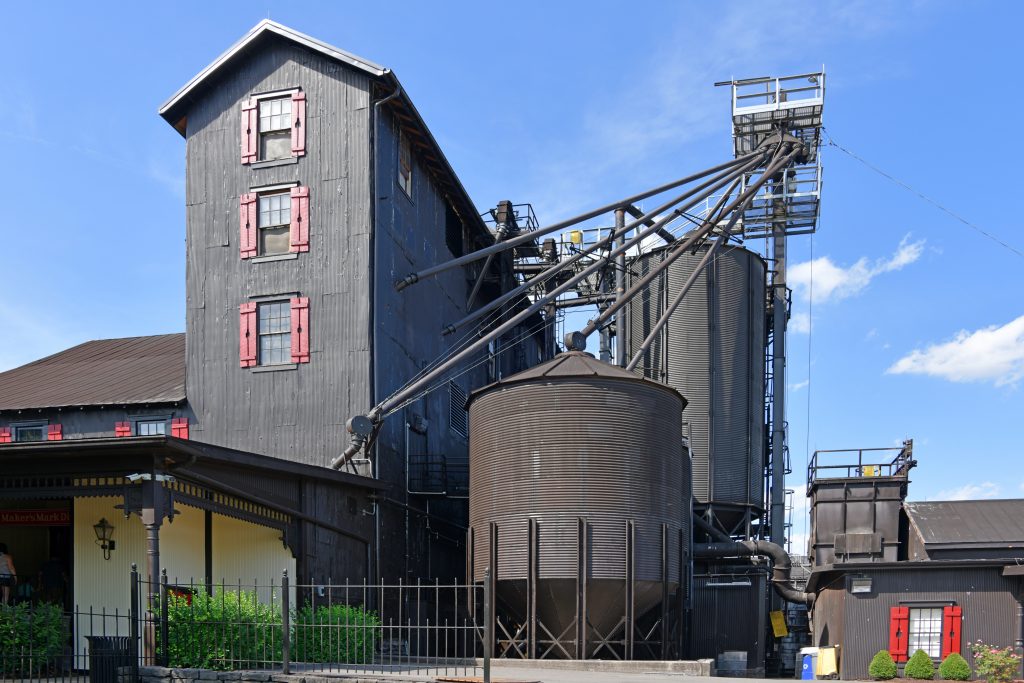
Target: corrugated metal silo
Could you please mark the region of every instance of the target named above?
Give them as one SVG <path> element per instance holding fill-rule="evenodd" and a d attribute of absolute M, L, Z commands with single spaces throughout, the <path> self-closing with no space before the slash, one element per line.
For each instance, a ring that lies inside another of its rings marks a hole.
<path fill-rule="evenodd" d="M 549 655 L 578 657 L 573 627 L 583 590 L 586 608 L 583 656 L 591 657 L 599 640 L 609 639 L 620 626 L 627 596 L 631 594 L 637 619 L 660 603 L 666 594 L 671 598 L 681 584 L 688 541 L 688 500 L 678 493 L 689 487 L 688 469 L 681 443 L 681 414 L 686 401 L 675 391 L 579 352 L 571 352 L 475 392 L 470 401 L 470 475 L 471 575 L 479 582 L 497 554 L 496 581 L 499 609 L 520 623 L 529 618 L 528 579 L 535 579 L 536 617 L 548 632 L 567 641 Z"/>
<path fill-rule="evenodd" d="M 690 437 L 693 472 L 693 491 L 696 502 L 715 507 L 715 513 L 725 525 L 739 524 L 751 511 L 763 510 L 765 321 L 765 263 L 757 254 L 739 247 L 726 247 L 700 275 L 637 370 L 644 376 L 665 383 L 686 395 L 689 402 L 683 414 L 684 430 Z M 627 351 L 631 356 L 702 259 L 706 246 L 678 258 L 649 288 L 628 305 Z M 637 257 L 628 269 L 635 280 L 665 259 L 665 248 Z"/>

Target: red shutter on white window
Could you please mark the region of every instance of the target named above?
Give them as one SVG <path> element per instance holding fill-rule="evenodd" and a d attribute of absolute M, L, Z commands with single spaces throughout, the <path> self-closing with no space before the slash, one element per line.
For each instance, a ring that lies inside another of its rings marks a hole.
<path fill-rule="evenodd" d="M 255 257 L 257 253 L 257 194 L 252 193 L 241 194 L 239 207 L 240 223 L 240 257 L 244 259 Z"/>
<path fill-rule="evenodd" d="M 309 301 L 308 297 L 291 298 L 291 359 L 293 363 L 309 363 L 309 336 L 308 323 Z"/>
<path fill-rule="evenodd" d="M 308 223 L 309 205 L 309 186 L 292 187 L 291 194 L 290 252 L 309 252 L 309 227 Z"/>
<path fill-rule="evenodd" d="M 12 437 L 11 428 L 5 427 L 0 429 L 0 443 L 12 443 Z"/>
<path fill-rule="evenodd" d="M 305 155 L 306 139 L 305 127 L 306 123 L 306 101 L 304 92 L 297 92 L 292 95 L 292 127 L 291 134 L 292 154 L 297 157 Z"/>
<path fill-rule="evenodd" d="M 890 608 L 890 627 L 889 650 L 893 658 L 897 662 L 907 662 L 908 652 L 909 608 L 905 606 L 895 606 Z"/>
<path fill-rule="evenodd" d="M 180 418 L 172 418 L 171 435 L 176 438 L 188 440 L 189 436 L 189 424 L 187 418 L 182 417 Z"/>
<path fill-rule="evenodd" d="M 48 424 L 47 441 L 62 441 L 62 424 Z"/>
<path fill-rule="evenodd" d="M 961 639 L 962 607 L 953 605 L 955 606 L 944 606 L 943 612 L 942 651 L 941 655 L 943 659 L 951 653 L 961 654 Z"/>
<path fill-rule="evenodd" d="M 255 100 L 249 100 L 243 104 L 241 114 L 241 164 L 249 164 L 255 162 L 257 158 L 258 123 L 257 104 Z"/>
<path fill-rule="evenodd" d="M 127 437 L 131 436 L 131 426 L 130 422 L 123 421 L 115 422 L 115 437 Z"/>
<path fill-rule="evenodd" d="M 251 367 L 256 365 L 256 302 L 242 303 L 239 308 L 240 312 L 240 367 Z"/>

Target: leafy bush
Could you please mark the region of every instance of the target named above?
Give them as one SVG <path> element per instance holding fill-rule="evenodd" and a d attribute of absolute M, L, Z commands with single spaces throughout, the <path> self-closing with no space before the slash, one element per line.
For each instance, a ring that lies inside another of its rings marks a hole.
<path fill-rule="evenodd" d="M 966 681 L 971 679 L 971 671 L 968 662 L 960 655 L 956 653 L 951 653 L 942 661 L 939 667 L 939 673 L 942 679 L 954 681 Z"/>
<path fill-rule="evenodd" d="M 300 662 L 319 663 L 365 663 L 372 660 L 381 622 L 376 613 L 359 607 L 344 605 L 325 605 L 314 608 L 308 603 L 296 612 L 294 622 L 293 659 Z"/>
<path fill-rule="evenodd" d="M 21 676 L 34 677 L 46 675 L 57 663 L 57 659 L 61 656 L 67 638 L 62 609 L 56 605 L 41 602 L 34 607 L 27 603 L 20 603 L 14 606 L 0 605 L 0 654 L 0 675 L 7 677 Z"/>
<path fill-rule="evenodd" d="M 282 658 L 282 619 L 280 609 L 261 602 L 253 591 L 229 591 L 217 589 L 210 595 L 201 591 L 193 595 L 168 595 L 168 660 L 171 667 L 223 670 L 255 668 L 281 662 Z"/>
<path fill-rule="evenodd" d="M 976 675 L 986 680 L 990 683 L 1008 683 L 1016 678 L 1022 658 L 1015 653 L 1011 647 L 1001 648 L 986 644 L 979 640 L 971 645 Z"/>
<path fill-rule="evenodd" d="M 912 655 L 905 666 L 904 671 L 904 677 L 920 680 L 933 680 L 935 673 L 933 663 L 930 656 L 925 651 L 918 649 Z"/>
<path fill-rule="evenodd" d="M 870 677 L 875 680 L 890 680 L 896 678 L 897 674 L 897 665 L 888 650 L 881 650 L 875 654 L 870 663 L 868 671 Z"/>

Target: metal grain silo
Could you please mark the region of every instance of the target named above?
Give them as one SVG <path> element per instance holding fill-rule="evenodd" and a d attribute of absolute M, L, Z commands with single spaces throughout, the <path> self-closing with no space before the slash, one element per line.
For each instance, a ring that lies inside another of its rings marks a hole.
<path fill-rule="evenodd" d="M 710 510 L 725 527 L 744 533 L 744 523 L 758 515 L 764 508 L 763 472 L 765 453 L 765 262 L 757 254 L 739 247 L 725 247 L 699 276 L 637 369 L 645 377 L 665 383 L 687 396 L 683 430 L 690 438 L 694 500 Z M 626 350 L 631 357 L 703 257 L 706 247 L 680 257 L 645 291 L 631 301 L 627 311 Z M 665 248 L 637 257 L 628 270 L 636 280 L 666 258 Z"/>
<path fill-rule="evenodd" d="M 470 399 L 470 576 L 480 582 L 487 568 L 494 567 L 498 613 L 508 621 L 508 630 L 525 632 L 523 655 L 531 657 L 633 657 L 634 636 L 646 615 L 661 603 L 662 627 L 652 629 L 667 649 L 670 645 L 668 612 L 680 605 L 688 539 L 688 501 L 689 467 L 681 445 L 681 414 L 686 402 L 677 391 L 598 360 L 583 352 L 570 352 L 475 392 Z"/>

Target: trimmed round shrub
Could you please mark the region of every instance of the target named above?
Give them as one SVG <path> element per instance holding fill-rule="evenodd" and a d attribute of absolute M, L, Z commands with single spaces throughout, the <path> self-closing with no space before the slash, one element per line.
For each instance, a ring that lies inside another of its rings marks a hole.
<path fill-rule="evenodd" d="M 968 662 L 960 654 L 954 653 L 950 653 L 942 662 L 939 667 L 939 673 L 942 679 L 953 681 L 968 681 L 971 677 L 971 671 Z"/>
<path fill-rule="evenodd" d="M 904 677 L 919 680 L 933 680 L 935 673 L 934 666 L 930 656 L 921 649 L 915 651 L 908 661 L 904 669 Z"/>
<path fill-rule="evenodd" d="M 890 680 L 896 678 L 897 674 L 897 665 L 888 650 L 880 650 L 872 659 L 868 670 L 869 676 L 875 680 Z"/>

